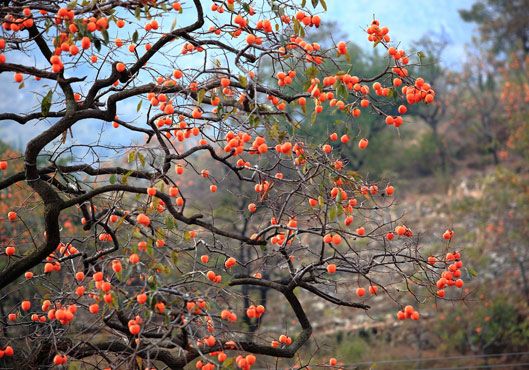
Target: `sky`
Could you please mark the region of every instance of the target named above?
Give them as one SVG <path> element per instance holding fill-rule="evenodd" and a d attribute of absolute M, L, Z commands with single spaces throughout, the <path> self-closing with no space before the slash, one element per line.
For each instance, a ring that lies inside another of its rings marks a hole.
<path fill-rule="evenodd" d="M 472 34 L 475 29 L 474 25 L 462 21 L 457 10 L 470 8 L 474 1 L 470 0 L 339 0 L 327 0 L 328 9 L 327 16 L 338 23 L 343 31 L 354 41 L 363 48 L 370 48 L 371 44 L 367 39 L 364 29 L 374 17 L 379 20 L 380 24 L 389 28 L 392 40 L 400 42 L 404 49 L 409 49 L 415 41 L 426 35 L 434 33 L 447 35 L 450 43 L 443 58 L 443 63 L 448 67 L 457 68 L 464 56 L 465 44 L 470 43 Z"/>
<path fill-rule="evenodd" d="M 328 7 L 328 12 L 321 15 L 324 22 L 327 18 L 338 23 L 342 32 L 347 35 L 347 39 L 366 49 L 372 49 L 372 44 L 367 39 L 364 29 L 374 17 L 379 20 L 382 25 L 389 27 L 392 40 L 400 42 L 403 49 L 410 49 L 414 42 L 426 34 L 441 33 L 447 36 L 450 42 L 442 61 L 445 66 L 457 69 L 464 57 L 465 45 L 469 43 L 474 29 L 473 25 L 463 22 L 459 16 L 458 9 L 471 7 L 473 0 L 326 0 Z M 2 73 L 0 77 L 0 86 L 9 88 L 0 88 L 0 112 L 30 112 L 41 99 L 37 96 L 27 97 L 31 82 L 22 90 L 18 90 L 11 73 Z M 22 126 L 14 122 L 1 121 L 0 126 L 0 139 L 20 149 L 26 142 L 47 126 L 41 122 L 36 126 L 31 123 Z M 98 132 L 101 123 L 83 122 L 76 126 L 75 137 L 84 138 Z M 127 142 L 127 138 L 122 137 L 113 137 L 115 141 Z M 21 57 L 27 63 L 32 64 L 32 58 Z M 187 23 L 183 18 L 179 24 Z M 135 106 L 129 109 L 135 111 Z M 320 5 L 317 10 L 322 10 Z"/>

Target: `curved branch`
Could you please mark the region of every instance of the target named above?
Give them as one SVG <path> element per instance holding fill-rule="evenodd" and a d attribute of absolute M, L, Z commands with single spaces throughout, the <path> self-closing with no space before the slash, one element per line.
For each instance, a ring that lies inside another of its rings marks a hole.
<path fill-rule="evenodd" d="M 85 81 L 86 77 L 79 78 L 79 77 L 64 78 L 61 73 L 58 73 L 46 71 L 33 67 L 26 66 L 15 64 L 5 63 L 0 65 L 0 73 L 10 71 L 15 72 L 19 72 L 25 74 L 43 78 L 57 81 L 63 83 L 69 83 Z"/>
<path fill-rule="evenodd" d="M 23 125 L 30 121 L 35 119 L 46 118 L 57 118 L 65 116 L 65 112 L 50 112 L 45 115 L 41 112 L 31 113 L 26 115 L 22 115 L 13 113 L 4 113 L 0 114 L 0 121 L 8 120 L 12 120 L 17 122 Z"/>
<path fill-rule="evenodd" d="M 298 282 L 298 286 L 309 291 L 314 294 L 336 305 L 349 307 L 358 308 L 366 310 L 371 306 L 363 304 L 354 302 L 348 302 L 332 296 L 320 290 L 309 284 L 302 282 Z"/>

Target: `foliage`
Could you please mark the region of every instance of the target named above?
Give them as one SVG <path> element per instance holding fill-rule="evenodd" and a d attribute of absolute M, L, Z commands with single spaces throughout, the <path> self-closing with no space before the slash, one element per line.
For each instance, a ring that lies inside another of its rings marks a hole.
<path fill-rule="evenodd" d="M 434 330 L 441 338 L 441 350 L 451 353 L 455 351 L 462 354 L 475 353 L 493 354 L 523 351 L 529 343 L 529 322 L 519 307 L 509 303 L 509 297 L 499 295 L 492 300 L 487 300 L 475 308 L 472 315 L 468 315 L 467 310 L 460 307 L 446 314 L 441 321 L 437 323 Z"/>
<path fill-rule="evenodd" d="M 460 15 L 464 21 L 477 23 L 479 27 L 479 35 L 481 39 L 490 45 L 491 50 L 495 53 L 502 53 L 509 54 L 513 48 L 523 52 L 526 56 L 529 52 L 529 28 L 526 21 L 526 11 L 529 6 L 528 0 L 516 0 L 512 1 L 500 0 L 479 0 L 474 3 L 470 9 L 464 9 L 460 10 Z"/>

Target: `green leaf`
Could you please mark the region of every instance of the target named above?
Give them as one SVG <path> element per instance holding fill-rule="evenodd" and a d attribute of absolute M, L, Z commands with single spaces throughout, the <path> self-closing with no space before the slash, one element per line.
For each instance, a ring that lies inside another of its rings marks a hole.
<path fill-rule="evenodd" d="M 316 111 L 313 111 L 311 115 L 310 123 L 313 124 L 315 123 L 317 116 L 317 115 Z"/>
<path fill-rule="evenodd" d="M 420 51 L 418 51 L 417 54 L 418 57 L 421 64 L 422 64 L 423 60 L 425 57 L 425 56 L 424 52 Z"/>
<path fill-rule="evenodd" d="M 92 41 L 93 37 L 87 32 L 87 27 L 85 24 L 84 25 L 80 19 L 75 19 L 77 20 L 74 20 L 75 25 L 77 26 L 79 31 L 78 32 L 81 37 L 88 36 Z"/>
<path fill-rule="evenodd" d="M 165 239 L 165 233 L 163 228 L 157 228 L 155 231 L 155 237 L 158 239 Z"/>
<path fill-rule="evenodd" d="M 116 183 L 117 179 L 116 175 L 114 174 L 112 174 L 109 179 L 110 184 L 112 184 L 112 185 Z"/>
<path fill-rule="evenodd" d="M 137 104 L 136 111 L 139 112 L 140 108 L 141 110 L 143 100 L 140 99 L 139 103 Z"/>
<path fill-rule="evenodd" d="M 342 100 L 346 100 L 348 97 L 348 91 L 346 87 L 340 82 L 338 82 L 336 89 L 336 94 L 338 98 Z"/>
<path fill-rule="evenodd" d="M 152 256 L 154 251 L 153 247 L 153 243 L 149 240 L 147 244 L 147 246 L 146 251 L 148 255 Z"/>
<path fill-rule="evenodd" d="M 280 132 L 279 125 L 276 121 L 276 123 L 272 124 L 270 128 L 268 129 L 268 133 L 269 137 L 273 140 L 278 140 Z"/>
<path fill-rule="evenodd" d="M 299 32 L 299 36 L 304 37 L 305 37 L 305 32 L 304 27 L 300 25 Z"/>
<path fill-rule="evenodd" d="M 54 24 L 51 20 L 50 18 L 46 18 L 45 23 L 45 32 L 49 32 L 48 31 Z"/>
<path fill-rule="evenodd" d="M 332 207 L 329 211 L 329 221 L 334 221 L 336 218 L 337 211 L 336 207 Z"/>
<path fill-rule="evenodd" d="M 135 16 L 139 21 L 141 18 L 141 7 L 137 7 L 135 10 Z"/>
<path fill-rule="evenodd" d="M 174 218 L 170 215 L 169 215 L 165 217 L 165 223 L 166 229 L 170 231 L 174 229 L 175 229 L 176 225 Z"/>
<path fill-rule="evenodd" d="M 327 5 L 325 1 L 326 0 L 320 0 L 320 3 L 325 11 L 327 11 Z"/>
<path fill-rule="evenodd" d="M 246 76 L 242 75 L 239 75 L 239 81 L 242 87 L 245 88 L 247 87 L 248 83 Z"/>
<path fill-rule="evenodd" d="M 197 94 L 197 102 L 199 106 L 202 102 L 205 95 L 206 91 L 205 89 L 201 89 Z"/>
<path fill-rule="evenodd" d="M 43 117 L 46 117 L 49 113 L 51 107 L 53 91 L 50 89 L 46 95 L 44 97 L 41 103 L 41 110 Z"/>
<path fill-rule="evenodd" d="M 129 151 L 128 158 L 128 163 L 131 163 L 135 160 L 136 156 L 136 151 L 134 150 L 130 152 Z"/>
<path fill-rule="evenodd" d="M 23 82 L 21 83 L 20 83 L 18 88 L 21 89 L 25 87 L 25 83 Z"/>
<path fill-rule="evenodd" d="M 299 35 L 300 24 L 298 20 L 295 18 L 294 17 L 293 24 L 293 30 L 296 35 Z"/>
<path fill-rule="evenodd" d="M 145 167 L 145 157 L 142 153 L 138 152 L 137 155 L 137 157 L 140 162 L 142 167 Z"/>
<path fill-rule="evenodd" d="M 110 44 L 109 43 L 109 35 L 107 31 L 108 30 L 104 30 L 100 32 L 103 37 L 103 43 L 106 45 Z"/>
<path fill-rule="evenodd" d="M 248 117 L 250 125 L 253 128 L 257 127 L 259 124 L 260 123 L 259 118 L 252 114 Z"/>
<path fill-rule="evenodd" d="M 129 171 L 123 176 L 122 177 L 120 181 L 123 184 L 127 184 L 128 180 L 128 179 L 133 172 L 131 169 L 130 171 Z"/>
<path fill-rule="evenodd" d="M 155 289 L 157 286 L 157 280 L 155 276 L 153 275 L 152 275 L 147 278 L 147 281 L 148 285 L 151 289 Z"/>
<path fill-rule="evenodd" d="M 142 238 L 142 234 L 138 231 L 140 230 L 135 229 L 132 234 L 133 238 L 140 239 Z M 136 252 L 138 251 L 137 246 L 134 246 L 134 251 Z M 138 196 L 141 194 L 137 194 Z"/>
<path fill-rule="evenodd" d="M 177 20 L 178 19 L 174 18 L 171 24 L 170 31 L 172 31 L 176 28 L 176 24 Z"/>
<path fill-rule="evenodd" d="M 174 266 L 175 265 L 178 263 L 178 252 L 175 250 L 172 251 L 170 256 Z"/>
<path fill-rule="evenodd" d="M 318 69 L 314 66 L 309 66 L 305 71 L 306 76 L 310 79 L 314 78 L 316 77 L 318 73 Z"/>
<path fill-rule="evenodd" d="M 303 9 L 306 5 L 306 0 L 302 0 L 301 5 L 301 6 Z"/>
<path fill-rule="evenodd" d="M 337 205 L 336 207 L 337 209 L 337 217 L 339 217 L 343 215 L 343 207 Z"/>
<path fill-rule="evenodd" d="M 133 43 L 137 43 L 139 35 L 138 34 L 137 30 L 135 30 L 132 36 L 132 39 Z"/>
<path fill-rule="evenodd" d="M 316 8 L 319 2 L 318 0 L 311 0 L 312 5 L 315 9 Z"/>
<path fill-rule="evenodd" d="M 101 50 L 101 42 L 98 38 L 94 38 L 93 40 L 94 46 L 98 52 Z"/>

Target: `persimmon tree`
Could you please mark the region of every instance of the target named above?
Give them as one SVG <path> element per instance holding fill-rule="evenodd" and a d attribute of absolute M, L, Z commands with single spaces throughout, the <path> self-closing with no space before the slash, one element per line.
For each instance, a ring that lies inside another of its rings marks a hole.
<path fill-rule="evenodd" d="M 13 75 L 13 86 L 30 99 L 37 95 L 40 104 L 31 112 L 1 112 L 0 121 L 13 121 L 39 129 L 21 154 L 2 157 L 0 189 L 7 194 L 21 191 L 24 196 L 1 200 L 10 206 L 2 225 L 9 232 L 0 256 L 1 319 L 0 360 L 15 368 L 37 368 L 77 361 L 88 368 L 181 368 L 192 362 L 206 370 L 234 362 L 238 368 L 249 369 L 261 357 L 292 358 L 311 337 L 313 328 L 302 303 L 304 295 L 360 312 L 370 310 L 370 297 L 380 295 L 398 311 L 397 318 L 419 320 L 419 312 L 409 304 L 435 294 L 444 299 L 448 287 L 461 288 L 461 254 L 451 250 L 452 230 L 443 233 L 448 245 L 438 256 L 423 256 L 411 229 L 390 213 L 395 187 L 365 180 L 332 152 L 345 144 L 369 151 L 368 142 L 354 126 L 358 116 L 373 114 L 387 130 L 402 126 L 407 105 L 433 103 L 436 94 L 425 80 L 409 75 L 407 65 L 417 63 L 391 41 L 388 29 L 376 20 L 367 22 L 366 37 L 387 54 L 387 64 L 374 76 L 357 76 L 348 58 L 347 42 L 339 41 L 326 48 L 303 39 L 323 22 L 315 12 L 327 7 L 323 1 L 311 1 L 315 8 L 304 8 L 295 2 L 187 1 L 106 0 L 94 2 L 4 1 L 0 7 L 3 33 L 0 43 L 0 73 Z M 331 130 L 316 145 L 297 134 L 303 125 L 331 125 L 317 117 L 325 109 L 352 130 L 339 136 Z M 105 124 L 99 139 L 130 138 L 128 145 L 114 145 L 75 134 L 79 125 Z M 269 313 L 279 306 L 289 307 L 298 326 L 278 332 L 262 329 L 282 319 Z M 123 108 L 136 106 L 137 115 Z M 141 134 L 142 143 L 131 140 Z M 309 69 L 310 75 L 294 72 Z M 338 62 L 347 69 L 334 69 Z"/>

